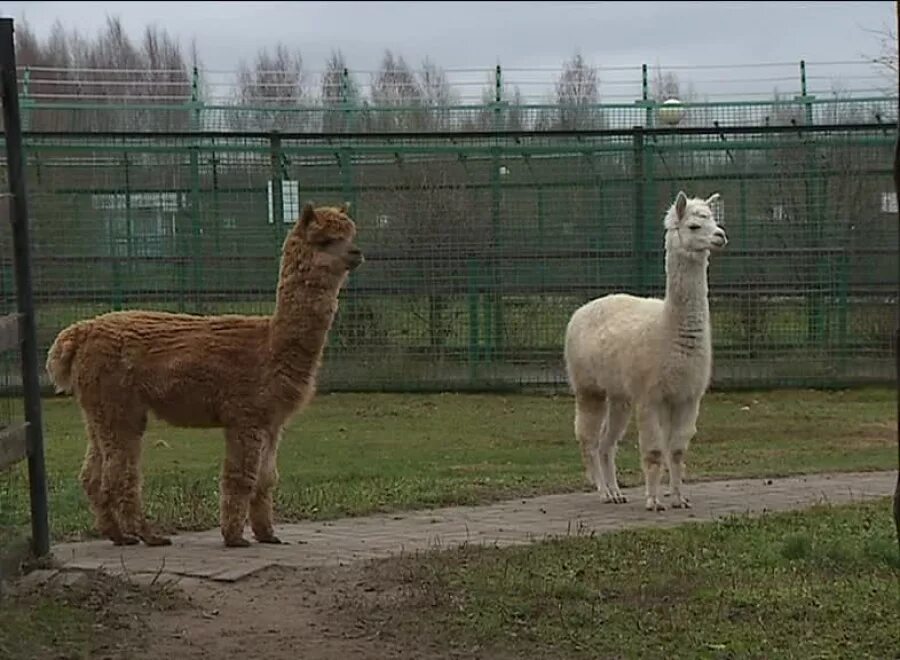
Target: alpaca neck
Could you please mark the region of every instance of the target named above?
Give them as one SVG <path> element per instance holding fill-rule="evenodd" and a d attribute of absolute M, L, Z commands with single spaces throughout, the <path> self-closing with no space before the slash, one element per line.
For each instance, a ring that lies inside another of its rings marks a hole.
<path fill-rule="evenodd" d="M 331 325 L 337 309 L 337 297 L 343 278 L 334 276 L 330 273 L 317 273 L 308 269 L 295 271 L 284 267 L 279 281 L 275 310 L 270 321 L 270 367 L 278 385 L 300 393 L 305 385 L 314 383 Z"/>
<path fill-rule="evenodd" d="M 709 335 L 708 273 L 708 253 L 686 253 L 680 250 L 668 248 L 666 254 L 666 291 L 664 308 L 669 327 L 674 331 L 675 349 L 688 354 L 704 347 L 708 343 Z"/>

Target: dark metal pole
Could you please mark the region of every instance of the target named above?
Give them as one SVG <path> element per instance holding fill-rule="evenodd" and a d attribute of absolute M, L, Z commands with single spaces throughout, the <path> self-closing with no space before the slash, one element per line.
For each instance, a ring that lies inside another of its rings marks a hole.
<path fill-rule="evenodd" d="M 32 283 L 30 247 L 20 111 L 18 98 L 13 19 L 3 17 L 0 21 L 0 68 L 2 72 L 2 96 L 9 188 L 11 195 L 11 212 L 16 280 L 17 305 L 21 321 L 21 366 L 24 395 L 25 418 L 28 425 L 28 466 L 30 491 L 33 551 L 39 558 L 49 553 L 48 505 L 39 376 Z"/>
<path fill-rule="evenodd" d="M 896 366 L 895 374 L 897 391 L 898 456 L 898 473 L 893 500 L 893 514 L 898 544 L 898 550 L 900 550 L 900 324 L 895 329 L 894 345 Z M 895 194 L 900 201 L 900 99 L 898 99 L 898 133 L 895 145 L 893 172 Z M 900 0 L 895 3 L 895 15 L 897 23 L 897 38 L 900 39 Z M 900 316 L 900 298 L 898 298 L 898 316 Z M 898 249 L 900 249 L 900 237 L 898 237 Z"/>

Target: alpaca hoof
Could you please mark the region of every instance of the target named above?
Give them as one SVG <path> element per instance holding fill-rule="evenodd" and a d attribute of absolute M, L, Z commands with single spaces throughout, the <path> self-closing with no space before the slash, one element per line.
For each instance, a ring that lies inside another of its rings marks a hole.
<path fill-rule="evenodd" d="M 128 535 L 120 535 L 122 536 L 117 536 L 111 539 L 115 546 L 127 546 L 136 545 L 140 543 L 140 539 L 136 537 Z"/>
<path fill-rule="evenodd" d="M 691 505 L 688 499 L 681 497 L 683 498 L 678 498 L 671 503 L 672 508 L 678 509 L 679 508 L 690 509 Z"/>
<path fill-rule="evenodd" d="M 666 510 L 666 506 L 657 500 L 648 499 L 646 506 L 646 510 L 651 511 L 655 511 L 660 512 Z"/>
<path fill-rule="evenodd" d="M 249 541 L 242 537 L 235 539 L 225 539 L 224 543 L 226 547 L 230 547 L 243 548 L 248 547 L 251 545 Z"/>
<path fill-rule="evenodd" d="M 269 535 L 258 536 L 257 539 L 258 542 L 264 544 L 286 544 L 280 538 L 273 534 Z"/>
<path fill-rule="evenodd" d="M 141 539 L 148 547 L 168 546 L 172 544 L 171 538 L 153 535 L 149 535 L 151 536 L 146 536 Z"/>

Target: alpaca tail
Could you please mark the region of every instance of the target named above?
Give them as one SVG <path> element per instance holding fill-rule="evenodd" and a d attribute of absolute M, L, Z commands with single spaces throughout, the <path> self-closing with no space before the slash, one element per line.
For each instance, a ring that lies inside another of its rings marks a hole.
<path fill-rule="evenodd" d="M 46 370 L 49 375 L 57 393 L 72 393 L 72 367 L 75 356 L 84 336 L 83 327 L 80 323 L 66 328 L 59 333 L 48 352 L 46 364 Z"/>

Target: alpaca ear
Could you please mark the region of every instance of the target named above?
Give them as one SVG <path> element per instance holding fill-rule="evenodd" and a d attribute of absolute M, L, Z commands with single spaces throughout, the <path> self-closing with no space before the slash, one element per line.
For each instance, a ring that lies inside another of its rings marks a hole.
<path fill-rule="evenodd" d="M 713 204 L 714 202 L 720 198 L 720 193 L 717 192 L 712 195 L 706 200 L 706 204 L 709 205 Z"/>
<path fill-rule="evenodd" d="M 687 202 L 687 197 L 683 191 L 679 191 L 676 197 L 675 203 L 675 207 L 676 215 L 679 221 L 683 219 L 685 215 Z"/>
<path fill-rule="evenodd" d="M 339 210 L 342 213 L 346 215 L 349 211 L 351 206 L 351 202 L 347 201 L 345 201 L 340 205 Z"/>
<path fill-rule="evenodd" d="M 303 206 L 299 223 L 304 230 L 306 229 L 315 218 L 315 209 L 313 203 L 308 203 Z"/>

